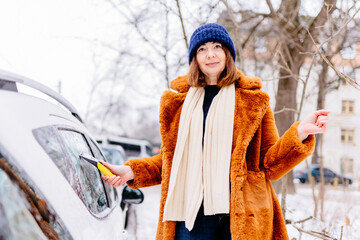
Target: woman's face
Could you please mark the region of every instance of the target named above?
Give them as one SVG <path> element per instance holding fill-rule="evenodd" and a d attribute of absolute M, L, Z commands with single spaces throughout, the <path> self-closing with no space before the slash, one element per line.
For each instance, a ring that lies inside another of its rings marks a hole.
<path fill-rule="evenodd" d="M 196 55 L 196 60 L 201 71 L 204 73 L 206 81 L 216 79 L 216 82 L 223 71 L 225 67 L 226 57 L 225 51 L 223 49 L 222 44 L 215 42 L 207 42 L 199 47 L 197 50 Z"/>

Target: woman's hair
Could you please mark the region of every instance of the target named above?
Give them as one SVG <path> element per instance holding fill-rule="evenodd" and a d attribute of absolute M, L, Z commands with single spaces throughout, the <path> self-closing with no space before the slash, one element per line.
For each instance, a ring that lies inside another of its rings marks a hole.
<path fill-rule="evenodd" d="M 225 47 L 223 47 L 225 54 L 226 63 L 225 61 L 225 67 L 223 71 L 220 75 L 217 85 L 220 87 L 222 87 L 230 85 L 235 82 L 239 78 L 233 58 L 229 50 Z M 205 80 L 205 76 L 204 74 L 200 69 L 196 59 L 196 54 L 194 55 L 192 59 L 189 67 L 189 71 L 187 75 L 189 85 L 193 87 L 205 87 L 207 84 Z"/>

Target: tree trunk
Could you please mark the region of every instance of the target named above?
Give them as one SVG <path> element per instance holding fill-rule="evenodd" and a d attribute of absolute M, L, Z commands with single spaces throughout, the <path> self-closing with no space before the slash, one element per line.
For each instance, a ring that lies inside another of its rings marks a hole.
<path fill-rule="evenodd" d="M 318 157 L 314 160 L 314 154 L 312 159 L 312 163 L 320 163 L 320 173 L 321 179 L 319 187 L 319 191 L 320 209 L 320 219 L 323 220 L 323 215 L 324 217 L 323 210 L 324 203 L 325 185 L 324 174 L 323 170 L 323 166 L 322 145 L 323 135 L 317 135 L 316 138 L 317 142 L 315 147 L 316 157 Z M 325 107 L 326 82 L 328 76 L 328 72 L 329 66 L 324 60 L 321 65 L 322 67 L 321 73 L 319 74 L 318 83 L 318 88 L 319 88 L 318 92 L 317 109 L 324 109 Z"/>
<path fill-rule="evenodd" d="M 320 64 L 322 65 L 322 69 L 318 79 L 318 91 L 317 104 L 317 108 L 315 109 L 324 109 L 325 107 L 325 94 L 326 82 L 328 75 L 328 68 L 329 68 L 328 64 L 324 61 Z M 316 143 L 314 152 L 312 158 L 312 164 L 316 164 L 320 162 L 318 158 L 322 156 L 319 156 L 319 146 L 321 139 L 319 134 L 315 135 L 316 139 Z"/>
<path fill-rule="evenodd" d="M 296 94 L 297 84 L 297 80 L 293 76 L 289 77 L 289 72 L 283 69 L 280 72 L 280 79 L 279 81 L 277 95 L 276 94 L 275 119 L 276 123 L 279 134 L 281 136 L 286 132 L 295 120 L 294 114 L 297 108 Z M 291 194 L 295 192 L 295 187 L 293 181 L 293 175 L 291 170 L 287 175 L 286 181 L 287 189 L 287 193 Z M 273 182 L 274 189 L 277 193 L 281 192 L 281 185 L 280 180 Z M 298 69 L 293 72 L 293 74 L 297 75 L 300 69 Z"/>

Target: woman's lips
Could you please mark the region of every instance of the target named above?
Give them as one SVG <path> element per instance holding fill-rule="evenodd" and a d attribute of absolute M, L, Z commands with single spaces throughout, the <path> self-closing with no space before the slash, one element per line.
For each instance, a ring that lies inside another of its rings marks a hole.
<path fill-rule="evenodd" d="M 206 66 L 212 67 L 217 65 L 218 63 L 219 62 L 214 62 L 212 63 L 207 63 Z"/>

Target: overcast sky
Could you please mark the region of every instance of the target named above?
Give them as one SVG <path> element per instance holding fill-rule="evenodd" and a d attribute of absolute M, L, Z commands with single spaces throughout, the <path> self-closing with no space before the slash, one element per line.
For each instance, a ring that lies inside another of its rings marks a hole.
<path fill-rule="evenodd" d="M 87 94 L 92 77 L 92 46 L 89 40 L 97 37 L 101 32 L 101 27 L 112 22 L 106 4 L 100 6 L 90 0 L 78 0 L 74 1 L 68 0 L 36 0 L 32 1 L 24 0 L 12 0 L 10 1 L 0 1 L 0 69 L 20 74 L 41 82 L 54 90 L 58 90 L 58 83 L 62 80 L 62 94 L 77 107 L 80 113 L 84 114 Z"/>

